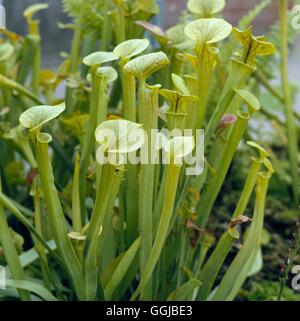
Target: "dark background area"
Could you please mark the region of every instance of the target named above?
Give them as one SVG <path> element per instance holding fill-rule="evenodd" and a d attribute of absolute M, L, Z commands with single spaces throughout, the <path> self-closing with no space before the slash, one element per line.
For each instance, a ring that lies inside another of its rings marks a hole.
<path fill-rule="evenodd" d="M 41 32 L 43 39 L 42 45 L 43 55 L 43 66 L 47 68 L 54 68 L 58 66 L 61 60 L 59 54 L 61 51 L 69 51 L 71 42 L 72 32 L 68 30 L 62 30 L 57 27 L 57 22 L 68 22 L 69 19 L 62 9 L 62 0 L 0 0 L 4 4 L 7 14 L 7 28 L 23 35 L 27 33 L 25 19 L 22 14 L 25 8 L 32 4 L 42 2 L 49 3 L 49 9 L 41 12 L 38 14 L 41 21 Z M 187 0 L 159 0 L 161 11 L 156 23 L 165 28 L 167 28 L 177 23 L 179 15 L 186 7 Z M 260 0 L 227 0 L 224 12 L 224 17 L 234 25 L 250 10 L 262 1 Z M 271 5 L 254 21 L 254 29 L 256 34 L 263 34 L 273 22 L 278 19 L 278 15 L 277 11 L 278 0 L 273 0 Z M 290 75 L 290 79 L 298 84 L 300 83 L 300 41 L 293 46 L 289 62 Z M 298 108 L 300 111 L 300 96 Z"/>
<path fill-rule="evenodd" d="M 63 51 L 69 51 L 72 36 L 72 32 L 68 30 L 62 30 L 58 28 L 57 23 L 60 22 L 66 22 L 70 20 L 66 14 L 62 10 L 62 0 L 51 0 L 47 1 L 39 0 L 4 0 L 3 3 L 6 9 L 6 24 L 8 29 L 20 34 L 25 35 L 27 32 L 27 28 L 25 19 L 23 16 L 23 12 L 29 5 L 37 3 L 49 3 L 49 8 L 38 13 L 39 20 L 41 21 L 41 31 L 43 42 L 42 41 L 43 59 L 43 65 L 47 67 L 54 67 L 58 65 L 60 61 L 59 53 Z"/>
<path fill-rule="evenodd" d="M 32 4 L 42 2 L 49 3 L 49 9 L 41 12 L 38 14 L 41 21 L 41 31 L 43 38 L 43 53 L 46 58 L 43 62 L 45 66 L 56 66 L 59 62 L 59 52 L 69 50 L 72 33 L 70 31 L 58 29 L 57 24 L 58 21 L 64 22 L 69 21 L 68 16 L 62 12 L 62 0 L 4 0 L 3 3 L 6 9 L 7 15 L 7 28 L 23 35 L 27 33 L 25 20 L 22 14 L 25 8 Z M 161 13 L 159 17 L 158 22 L 161 26 L 166 28 L 177 23 L 179 14 L 186 6 L 186 0 L 160 0 Z M 246 1 L 234 0 L 226 0 L 225 17 L 234 24 L 250 9 L 254 7 L 261 0 L 250 0 Z M 277 14 L 275 3 L 259 17 L 256 22 L 256 31 L 264 30 L 275 19 Z"/>
<path fill-rule="evenodd" d="M 256 5 L 262 1 L 260 0 L 227 0 L 224 12 L 225 19 L 229 20 L 232 24 L 236 24 L 243 15 L 244 15 Z M 187 0 L 162 0 L 165 4 L 166 18 L 165 22 L 167 26 L 175 24 L 177 20 L 178 13 L 186 7 Z M 272 5 L 259 16 L 255 21 L 255 29 L 257 32 L 261 32 L 265 30 L 273 21 L 277 19 L 277 0 L 273 0 Z"/>

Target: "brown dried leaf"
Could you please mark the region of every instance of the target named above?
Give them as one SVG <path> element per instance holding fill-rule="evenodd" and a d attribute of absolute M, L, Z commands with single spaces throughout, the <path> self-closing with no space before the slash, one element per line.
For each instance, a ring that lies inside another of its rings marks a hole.
<path fill-rule="evenodd" d="M 237 218 L 230 221 L 229 226 L 231 228 L 233 228 L 244 223 L 246 223 L 252 220 L 252 219 L 247 216 L 243 215 L 238 216 Z"/>
<path fill-rule="evenodd" d="M 189 229 L 199 231 L 197 232 L 205 231 L 203 230 L 190 218 L 188 218 L 186 223 L 186 227 Z"/>

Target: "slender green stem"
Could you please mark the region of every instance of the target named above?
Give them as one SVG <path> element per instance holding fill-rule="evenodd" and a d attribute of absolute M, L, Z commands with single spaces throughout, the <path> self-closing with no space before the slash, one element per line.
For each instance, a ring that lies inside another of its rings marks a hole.
<path fill-rule="evenodd" d="M 102 167 L 101 179 L 97 182 L 96 199 L 94 208 L 89 225 L 85 243 L 84 254 L 84 259 L 85 281 L 86 300 L 95 300 L 104 298 L 104 292 L 98 272 L 100 256 L 99 249 L 99 237 L 102 233 L 102 230 L 111 194 L 113 190 L 113 184 L 114 180 L 113 177 L 115 174 L 116 169 L 114 165 L 106 164 Z"/>
<path fill-rule="evenodd" d="M 125 214 L 127 223 L 127 227 L 126 231 L 127 233 L 126 238 L 127 244 L 131 244 L 137 238 L 138 230 L 138 179 L 137 175 L 138 171 L 137 165 L 132 164 L 128 164 L 126 168 L 126 177 L 124 182 L 125 196 Z M 124 113 L 125 119 L 136 123 L 136 112 L 137 108 L 136 103 L 136 80 L 134 75 L 128 73 L 123 70 L 123 66 L 125 65 L 126 61 L 122 62 L 121 60 L 120 67 L 122 70 L 122 80 L 124 109 Z"/>
<path fill-rule="evenodd" d="M 225 85 L 221 96 L 218 104 L 208 124 L 205 134 L 205 146 L 208 146 L 212 137 L 216 130 L 219 122 L 222 117 L 226 112 L 233 100 L 235 96 L 235 89 L 239 89 L 243 87 L 246 81 L 255 69 L 248 65 L 237 61 L 237 60 L 232 59 L 231 69 Z"/>
<path fill-rule="evenodd" d="M 88 56 L 90 54 L 95 51 L 96 43 L 98 39 L 98 33 L 94 31 L 93 31 L 84 36 L 84 37 L 81 56 L 84 57 Z M 86 78 L 86 77 L 88 73 L 88 66 L 82 64 L 80 69 L 80 73 L 82 78 Z"/>
<path fill-rule="evenodd" d="M 103 21 L 101 38 L 100 49 L 102 51 L 108 51 L 111 32 L 111 25 L 109 11 L 109 0 L 104 0 L 103 7 L 104 17 Z"/>
<path fill-rule="evenodd" d="M 287 40 L 288 34 L 288 23 L 287 19 L 288 1 L 284 0 L 280 0 L 280 4 L 279 8 L 280 12 L 281 40 L 281 71 L 282 85 L 284 97 L 286 112 L 287 121 L 288 145 L 292 179 L 293 185 L 293 195 L 295 204 L 298 205 L 299 201 L 299 186 L 298 163 L 297 159 L 298 152 L 297 135 L 297 131 L 295 123 L 294 113 L 292 105 L 292 101 L 288 78 L 288 70 L 287 66 L 288 56 L 288 44 Z M 278 300 L 281 300 L 284 288 L 288 278 L 289 273 L 292 267 L 292 263 L 294 258 L 299 250 L 299 241 L 293 251 L 290 257 L 291 262 L 286 269 L 278 296 Z"/>
<path fill-rule="evenodd" d="M 288 0 L 280 0 L 279 10 L 280 18 L 281 42 L 281 77 L 283 93 L 284 93 L 286 114 L 287 121 L 286 126 L 287 126 L 288 146 L 288 151 L 290 163 L 290 168 L 292 180 L 292 187 L 294 204 L 298 207 L 299 201 L 299 184 L 298 161 L 298 148 L 297 129 L 293 109 L 293 105 L 290 87 L 288 77 L 288 69 L 287 65 L 288 61 L 288 22 L 287 18 L 288 6 Z"/>
<path fill-rule="evenodd" d="M 4 250 L 5 258 L 10 269 L 12 275 L 15 280 L 25 280 L 25 274 L 20 262 L 17 251 L 15 247 L 11 232 L 8 225 L 5 214 L 4 209 L 2 204 L 0 202 L 0 238 L 1 244 Z M 30 296 L 28 292 L 23 290 L 19 290 L 21 300 L 28 301 L 30 300 Z M 0 193 L 2 191 L 1 175 L 0 177 Z"/>
<path fill-rule="evenodd" d="M 257 181 L 256 194 L 256 200 L 253 221 L 250 226 L 248 235 L 244 243 L 242 248 L 237 255 L 227 270 L 213 298 L 214 301 L 224 300 L 229 301 L 233 300 L 247 277 L 250 269 L 253 264 L 255 258 L 260 247 L 263 228 L 265 203 L 268 186 L 271 175 L 268 173 L 261 173 Z"/>
<path fill-rule="evenodd" d="M 223 183 L 239 143 L 246 129 L 247 123 L 248 123 L 249 115 L 243 113 L 239 113 L 239 117 L 236 123 L 228 141 L 227 147 L 224 152 L 219 163 L 221 165 L 216 169 L 216 173 L 211 176 L 208 181 L 207 187 L 197 208 L 197 213 L 199 217 L 199 223 L 201 228 L 205 228 L 206 226 L 214 203 Z"/>
<path fill-rule="evenodd" d="M 126 31 L 125 18 L 124 11 L 121 4 L 120 5 L 116 5 L 116 8 L 112 15 L 112 16 L 114 23 L 115 36 L 116 38 L 117 44 L 119 44 L 125 41 L 126 39 Z"/>
<path fill-rule="evenodd" d="M 157 198 L 156 199 L 153 215 L 153 232 L 155 236 L 157 229 L 162 211 L 164 203 L 165 190 L 166 186 L 167 172 L 166 168 L 163 172 L 160 186 Z"/>
<path fill-rule="evenodd" d="M 253 158 L 251 166 L 248 173 L 247 179 L 245 184 L 241 195 L 239 201 L 233 214 L 232 219 L 236 219 L 239 215 L 243 215 L 248 203 L 254 188 L 257 181 L 258 175 L 262 165 L 261 161 L 257 160 L 258 159 Z"/>
<path fill-rule="evenodd" d="M 1 90 L 3 97 L 2 106 L 9 106 L 11 97 L 11 95 L 8 89 L 4 88 L 1 89 Z M 5 64 L 6 63 L 1 63 L 0 66 L 0 74 L 6 76 L 7 76 L 7 68 Z"/>
<path fill-rule="evenodd" d="M 108 92 L 108 85 L 107 81 L 103 76 L 100 80 L 99 89 L 100 91 L 98 99 L 98 107 L 97 120 L 96 127 L 98 123 L 99 124 L 100 124 L 106 120 L 109 99 Z M 96 182 L 97 180 L 97 183 L 101 176 L 102 166 L 99 164 L 97 164 L 96 173 Z M 98 143 L 96 143 L 96 148 L 98 145 Z"/>
<path fill-rule="evenodd" d="M 168 173 L 166 183 L 165 201 L 163 211 L 160 220 L 157 232 L 154 243 L 149 256 L 148 256 L 145 268 L 143 271 L 139 285 L 132 297 L 131 300 L 135 300 L 142 291 L 149 281 L 154 270 L 156 266 L 160 256 L 168 235 L 169 227 L 173 213 L 174 206 L 175 202 L 177 189 L 180 173 L 181 167 L 178 166 L 171 162 L 168 168 Z"/>
<path fill-rule="evenodd" d="M 41 242 L 37 239 L 35 242 L 36 244 L 35 246 L 40 258 L 41 269 L 44 283 L 47 288 L 50 289 L 49 269 L 47 260 L 47 256 L 46 251 Z M 35 226 L 38 232 L 42 235 L 42 228 L 41 207 L 41 201 L 39 193 L 40 192 L 36 189 L 34 197 L 34 210 L 35 208 L 34 216 L 34 220 Z"/>
<path fill-rule="evenodd" d="M 194 267 L 194 275 L 198 275 L 204 263 L 208 252 L 212 246 L 213 245 L 211 242 L 207 242 L 204 237 L 204 239 L 200 241 L 199 252 L 200 250 L 199 259 L 196 259 Z M 198 279 L 200 279 L 199 277 Z"/>
<path fill-rule="evenodd" d="M 111 193 L 112 183 L 112 179 L 115 174 L 116 168 L 114 165 L 106 164 L 103 167 L 101 175 L 101 180 L 99 180 L 97 188 L 96 199 L 94 209 L 91 218 L 88 230 L 86 242 L 86 249 L 90 247 L 89 243 L 93 242 L 93 239 L 97 236 L 100 231 L 101 227 L 103 224 L 106 212 L 106 209 L 108 205 L 108 201 Z"/>
<path fill-rule="evenodd" d="M 142 238 L 140 253 L 140 262 L 141 274 L 143 275 L 144 271 L 147 267 L 148 258 L 151 251 L 153 238 L 152 235 L 152 226 L 153 202 L 155 171 L 155 164 L 151 164 L 151 158 L 152 154 L 151 145 L 151 130 L 157 128 L 158 124 L 158 100 L 159 88 L 158 86 L 150 87 L 146 85 L 144 81 L 140 81 L 139 86 L 139 112 L 140 110 L 139 119 L 144 126 L 144 130 L 146 131 L 148 140 L 146 146 L 148 154 L 148 164 L 141 164 L 140 177 L 139 204 L 139 227 Z M 143 289 L 143 293 L 142 295 L 143 299 L 151 299 L 152 287 L 150 277 L 149 283 Z"/>
<path fill-rule="evenodd" d="M 195 128 L 200 130 L 203 126 L 203 122 L 205 118 L 206 112 L 206 108 L 209 91 L 212 75 L 215 59 L 215 55 L 211 52 L 209 47 L 205 44 L 198 49 L 197 60 L 197 75 L 198 79 L 197 84 L 197 94 L 199 97 L 197 104 L 197 108 Z"/>
<path fill-rule="evenodd" d="M 76 74 L 78 70 L 78 66 L 80 54 L 81 41 L 83 30 L 82 31 L 82 26 L 79 18 L 75 25 L 75 30 L 73 38 L 70 56 L 70 67 L 69 71 L 71 75 L 76 75 Z M 73 95 L 74 93 L 74 89 L 72 88 L 67 88 L 66 95 L 66 104 L 68 112 L 72 111 L 74 107 L 74 99 Z"/>
<path fill-rule="evenodd" d="M 70 73 L 72 74 L 76 74 L 78 70 L 79 57 L 80 55 L 81 40 L 83 32 L 81 22 L 79 21 L 77 21 L 75 27 L 75 29 L 72 44 L 70 56 Z"/>
<path fill-rule="evenodd" d="M 39 83 L 40 79 L 41 63 L 41 46 L 40 48 L 41 42 L 41 37 L 38 35 L 37 34 L 35 41 L 35 53 L 33 58 L 32 67 L 32 90 L 34 94 L 38 97 L 39 97 L 40 93 L 40 87 Z"/>
<path fill-rule="evenodd" d="M 140 245 L 141 237 L 139 237 L 131 246 L 126 253 L 125 253 L 120 262 L 114 271 L 105 289 L 105 296 L 108 300 L 112 300 L 113 295 L 119 285 L 123 279 L 134 259 Z"/>
<path fill-rule="evenodd" d="M 5 87 L 11 89 L 9 90 L 14 90 L 18 92 L 19 94 L 28 98 L 33 102 L 38 104 L 41 105 L 43 104 L 39 98 L 35 95 L 26 89 L 25 87 L 18 83 L 2 75 L 0 75 L 0 83 L 2 87 Z"/>
<path fill-rule="evenodd" d="M 180 75 L 182 70 L 183 62 L 183 60 L 177 58 L 178 50 L 174 50 L 171 61 L 172 66 L 171 67 L 171 73 L 177 74 Z"/>
<path fill-rule="evenodd" d="M 193 129 L 196 128 L 196 119 L 195 115 L 197 112 L 197 104 L 199 104 L 195 101 L 192 101 L 188 103 L 187 108 L 187 112 L 188 114 L 186 119 L 185 128 L 189 129 Z M 197 78 L 191 77 L 187 77 L 187 84 L 189 91 L 191 95 L 198 95 L 197 82 Z"/>
<path fill-rule="evenodd" d="M 21 150 L 29 163 L 30 164 L 32 168 L 37 168 L 37 163 L 32 150 L 29 139 L 27 139 L 20 142 L 18 145 Z"/>
<path fill-rule="evenodd" d="M 235 239 L 232 233 L 227 230 L 222 235 L 216 247 L 212 253 L 199 274 L 198 279 L 203 281 L 203 286 L 199 290 L 197 298 L 199 300 L 206 300 L 212 288 L 218 274 L 230 250 Z M 262 163 L 254 158 L 253 160 L 241 195 L 231 219 L 236 219 L 239 215 L 243 215 L 250 198 L 254 189 Z"/>
<path fill-rule="evenodd" d="M 115 211 L 114 206 L 115 208 L 115 200 L 118 195 L 123 177 L 123 172 L 113 174 L 112 189 L 107 209 L 107 214 L 105 217 L 103 225 L 103 231 L 100 237 L 99 241 L 100 245 L 101 261 L 102 268 L 105 269 L 108 265 L 114 259 L 117 252 L 116 243 L 115 239 L 116 237 L 115 233 L 111 233 L 114 229 L 113 223 L 113 219 Z M 124 225 L 120 227 L 124 230 Z M 119 233 L 117 233 L 117 236 L 119 236 Z"/>
<path fill-rule="evenodd" d="M 104 77 L 103 76 L 100 80 L 99 89 L 100 89 L 98 107 L 97 121 L 96 125 L 99 124 L 100 124 L 106 120 L 107 114 L 108 104 L 109 100 L 108 91 L 108 84 Z"/>
<path fill-rule="evenodd" d="M 37 231 L 31 223 L 21 212 L 21 211 L 25 213 L 29 210 L 27 208 L 25 212 L 25 209 L 23 207 L 7 197 L 7 196 L 2 193 L 0 193 L 0 204 L 1 204 L 5 207 L 28 229 L 36 239 L 38 239 L 41 243 L 56 261 L 58 263 L 63 266 L 63 263 L 60 257 L 49 247 L 47 243 L 41 235 L 41 234 L 37 232 Z M 26 213 L 29 215 L 28 216 L 32 217 L 31 213 Z"/>
<path fill-rule="evenodd" d="M 21 84 L 24 85 L 31 68 L 32 64 L 32 57 L 34 57 L 35 53 L 35 45 L 34 47 L 35 36 L 28 34 L 24 39 L 21 50 L 21 59 L 19 68 L 18 72 L 16 76 L 16 81 Z"/>
<path fill-rule="evenodd" d="M 96 128 L 99 110 L 100 90 L 101 79 L 96 75 L 94 70 L 92 70 L 92 89 L 90 105 L 90 111 L 87 129 L 87 131 L 84 137 L 83 141 L 81 157 L 80 176 L 80 199 L 82 220 L 83 224 L 85 222 L 86 208 L 85 202 L 86 200 L 86 183 L 87 185 L 86 178 L 87 170 L 91 160 L 91 156 L 95 145 L 93 142 L 95 142 L 94 133 Z"/>
<path fill-rule="evenodd" d="M 38 167 L 41 181 L 41 185 L 43 189 L 45 200 L 47 205 L 50 225 L 58 249 L 69 274 L 74 285 L 78 299 L 82 299 L 86 296 L 84 294 L 83 271 L 79 261 L 70 239 L 69 239 L 64 215 L 59 198 L 58 193 L 55 186 L 52 168 L 48 152 L 48 143 L 42 143 L 37 139 L 35 140 L 36 146 Z"/>
<path fill-rule="evenodd" d="M 134 122 L 136 121 L 136 111 L 137 107 L 136 100 L 136 83 L 135 76 L 132 74 L 128 73 L 124 71 L 123 73 L 122 71 L 122 83 L 123 91 L 124 111 L 124 115 L 127 120 Z M 122 64 L 121 67 L 122 69 Z"/>
<path fill-rule="evenodd" d="M 180 252 L 178 264 L 177 277 L 177 287 L 181 287 L 180 286 L 182 283 L 182 277 L 183 271 L 182 270 L 184 266 L 186 256 L 187 242 L 187 236 L 185 232 L 185 229 L 181 227 L 180 246 Z"/>
<path fill-rule="evenodd" d="M 79 186 L 80 162 L 80 158 L 78 154 L 77 154 L 75 162 L 75 167 L 73 180 L 72 201 L 72 216 L 73 230 L 76 232 L 81 232 L 82 226 L 80 208 L 80 195 Z"/>
<path fill-rule="evenodd" d="M 40 21 L 38 20 L 31 20 L 29 21 L 28 22 L 28 28 L 30 36 L 31 43 L 34 49 L 33 56 L 30 58 L 32 59 L 30 64 L 32 67 L 32 79 L 31 81 L 33 94 L 34 93 L 38 98 L 40 94 L 40 88 L 39 83 L 40 79 L 41 63 L 41 46 L 40 25 Z"/>

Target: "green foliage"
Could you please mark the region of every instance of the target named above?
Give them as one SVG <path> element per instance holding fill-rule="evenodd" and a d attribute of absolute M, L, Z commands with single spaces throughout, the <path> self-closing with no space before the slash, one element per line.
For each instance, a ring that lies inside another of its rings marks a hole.
<path fill-rule="evenodd" d="M 102 27 L 103 19 L 105 13 L 103 11 L 104 3 L 106 0 L 67 0 L 63 0 L 63 7 L 64 11 L 74 18 L 80 21 L 88 31 L 100 31 Z"/>
<path fill-rule="evenodd" d="M 243 293 L 242 292 L 243 297 L 245 295 L 248 300 L 255 301 L 277 301 L 278 292 L 279 290 L 279 286 L 278 282 L 262 281 L 264 282 L 257 283 L 259 282 L 254 282 L 249 292 Z M 286 288 L 284 292 L 285 293 L 282 298 L 283 301 L 299 301 L 299 294 L 292 292 L 294 291 L 287 287 Z"/>
<path fill-rule="evenodd" d="M 256 17 L 258 17 L 272 2 L 272 0 L 263 0 L 251 10 L 249 11 L 247 15 L 242 18 L 239 22 L 239 28 L 241 29 L 245 29 L 252 25 L 252 24 Z"/>
<path fill-rule="evenodd" d="M 276 299 L 280 286 L 266 277 L 261 284 L 251 282 L 260 278 L 268 267 L 264 248 L 274 248 L 274 231 L 269 225 L 272 220 L 288 226 L 297 215 L 297 209 L 292 207 L 290 190 L 297 191 L 286 153 L 286 146 L 298 136 L 285 131 L 285 113 L 299 120 L 292 109 L 289 93 L 294 94 L 287 82 L 285 63 L 282 68 L 284 94 L 269 82 L 274 76 L 267 70 L 279 57 L 286 62 L 284 11 L 281 6 L 281 23 L 273 25 L 267 37 L 254 35 L 251 26 L 256 17 L 269 6 L 271 0 L 264 0 L 239 21 L 238 29 L 220 17 L 226 1 L 190 0 L 179 24 L 165 30 L 149 22 L 160 10 L 156 0 L 63 0 L 64 9 L 73 19 L 73 24 L 66 26 L 75 32 L 69 55 L 62 55 L 63 61 L 57 70 L 43 70 L 41 60 L 41 35 L 34 15 L 48 6 L 41 4 L 29 7 L 24 13 L 29 25 L 28 35 L 23 38 L 5 30 L 0 47 L 0 243 L 0 263 L 7 266 L 8 290 L 0 293 L 1 299 L 41 300 L 195 300 Z M 158 163 L 125 163 L 126 158 L 138 160 L 145 152 L 157 154 Z M 61 83 L 66 86 L 66 96 L 58 99 L 56 90 Z M 282 293 L 282 299 L 293 300 L 294 294 L 286 288 Z M 204 141 L 199 141 L 197 130 L 204 128 Z M 156 47 L 145 36 L 145 30 L 151 33 Z M 288 41 L 295 40 L 296 32 L 291 30 Z M 290 149 L 290 155 L 298 159 L 298 151 Z M 297 242 L 291 260 L 296 259 Z M 177 129 L 169 136 L 164 133 L 168 130 Z M 163 131 L 151 137 L 152 130 Z M 24 251 L 24 245 L 32 245 L 31 249 Z M 281 255 L 274 249 L 273 257 Z M 289 109 L 282 108 L 285 102 Z"/>

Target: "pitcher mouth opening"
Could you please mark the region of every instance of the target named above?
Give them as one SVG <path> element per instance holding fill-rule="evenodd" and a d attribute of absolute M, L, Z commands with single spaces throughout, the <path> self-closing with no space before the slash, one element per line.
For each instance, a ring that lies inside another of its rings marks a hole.
<path fill-rule="evenodd" d="M 174 129 L 171 131 L 164 129 L 160 131 L 154 128 L 149 135 L 143 128 L 137 128 L 128 132 L 124 127 L 117 131 L 118 135 L 112 130 L 106 129 L 99 126 L 97 130 L 96 139 L 99 144 L 96 154 L 96 159 L 98 163 L 103 165 L 107 163 L 116 164 L 150 164 L 154 165 L 161 164 L 170 164 L 172 158 L 167 148 L 169 139 L 182 137 L 184 143 L 177 148 L 174 159 L 175 163 L 182 165 L 183 161 L 187 165 L 186 170 L 186 175 L 199 175 L 203 172 L 204 166 L 204 130 L 197 129 L 195 133 L 191 130 L 185 129 Z"/>

